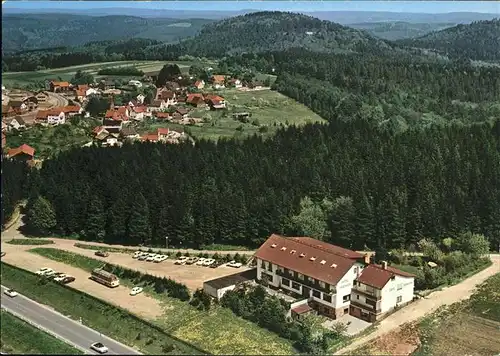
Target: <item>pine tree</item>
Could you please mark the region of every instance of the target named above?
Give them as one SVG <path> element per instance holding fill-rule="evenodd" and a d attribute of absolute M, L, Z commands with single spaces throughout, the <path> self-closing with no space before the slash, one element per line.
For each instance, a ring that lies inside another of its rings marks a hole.
<path fill-rule="evenodd" d="M 151 230 L 149 222 L 149 210 L 147 202 L 143 194 L 139 193 L 133 200 L 131 205 L 129 217 L 127 227 L 128 236 L 131 242 L 136 245 L 144 244 L 148 242 L 151 236 Z"/>
<path fill-rule="evenodd" d="M 129 208 L 123 195 L 119 195 L 114 199 L 112 204 L 108 212 L 107 219 L 106 242 L 115 242 L 122 241 L 126 238 L 127 228 L 127 220 Z"/>
<path fill-rule="evenodd" d="M 105 228 L 106 218 L 104 212 L 102 201 L 96 196 L 92 195 L 89 201 L 89 204 L 87 210 L 87 218 L 85 228 L 85 236 L 91 240 L 103 242 L 105 234 Z"/>
<path fill-rule="evenodd" d="M 50 202 L 46 199 L 39 195 L 32 204 L 31 203 L 27 214 L 28 220 L 28 228 L 32 229 L 37 232 L 46 235 L 50 233 L 52 229 L 56 227 L 57 222 L 56 219 L 56 215 L 52 206 Z"/>
<path fill-rule="evenodd" d="M 334 200 L 333 206 L 331 222 L 332 241 L 346 248 L 351 248 L 354 242 L 354 208 L 352 198 L 342 196 Z"/>
<path fill-rule="evenodd" d="M 376 231 L 375 218 L 373 208 L 365 194 L 362 201 L 358 205 L 356 211 L 355 217 L 356 235 L 353 242 L 353 248 L 361 250 L 366 246 L 374 246 L 375 244 Z"/>

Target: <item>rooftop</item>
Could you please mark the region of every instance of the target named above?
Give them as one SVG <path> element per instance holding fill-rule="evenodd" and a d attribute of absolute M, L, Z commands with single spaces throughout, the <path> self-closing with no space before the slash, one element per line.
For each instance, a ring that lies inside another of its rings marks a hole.
<path fill-rule="evenodd" d="M 346 258 L 345 255 L 358 256 L 356 252 L 344 249 L 337 246 L 324 243 L 320 241 L 309 238 L 296 237 L 288 238 L 273 233 L 268 239 L 257 251 L 254 256 L 258 258 L 297 272 L 332 285 L 336 285 L 355 263 L 357 257 Z M 340 255 L 336 248 L 348 251 Z M 364 257 L 360 253 L 359 258 Z"/>
<path fill-rule="evenodd" d="M 256 276 L 256 268 L 248 270 L 230 275 L 215 279 L 203 282 L 206 284 L 214 288 L 219 289 L 230 286 L 249 281 L 255 280 Z"/>
<path fill-rule="evenodd" d="M 385 268 L 381 265 L 372 264 L 364 268 L 361 273 L 356 280 L 359 282 L 376 288 L 381 289 L 388 283 L 390 279 L 397 275 L 408 278 L 414 278 L 414 275 L 397 269 L 389 266 Z"/>

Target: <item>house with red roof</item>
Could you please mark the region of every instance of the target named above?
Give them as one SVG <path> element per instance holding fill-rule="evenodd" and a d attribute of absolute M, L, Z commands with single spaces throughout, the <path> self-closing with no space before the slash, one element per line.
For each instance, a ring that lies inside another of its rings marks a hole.
<path fill-rule="evenodd" d="M 130 112 L 127 106 L 121 106 L 117 107 L 107 110 L 105 114 L 105 119 L 107 120 L 128 121 L 130 116 Z"/>
<path fill-rule="evenodd" d="M 154 115 L 157 120 L 170 120 L 172 117 L 170 113 L 166 112 L 155 112 Z"/>
<path fill-rule="evenodd" d="M 149 111 L 148 107 L 144 105 L 138 106 L 137 105 L 131 107 L 129 113 L 130 111 L 130 119 L 138 121 L 142 121 L 144 118 L 151 117 L 151 113 Z"/>
<path fill-rule="evenodd" d="M 20 160 L 24 161 L 28 161 L 33 160 L 34 157 L 35 149 L 26 144 L 24 144 L 16 148 L 9 149 L 7 156 L 10 159 Z"/>
<path fill-rule="evenodd" d="M 200 90 L 204 88 L 205 87 L 205 83 L 204 80 L 198 80 L 194 83 L 194 87 L 195 87 Z"/>
<path fill-rule="evenodd" d="M 207 95 L 205 98 L 205 99 L 207 103 L 213 111 L 214 110 L 221 109 L 225 109 L 226 107 L 226 103 L 224 98 L 220 96 L 216 95 Z"/>
<path fill-rule="evenodd" d="M 211 80 L 212 84 L 215 89 L 220 89 L 225 88 L 225 79 L 226 79 L 224 75 L 212 75 Z"/>
<path fill-rule="evenodd" d="M 70 88 L 70 83 L 65 81 L 51 81 L 50 84 L 50 90 L 53 92 L 64 92 L 69 90 Z"/>
<path fill-rule="evenodd" d="M 39 110 L 36 115 L 35 122 L 44 125 L 55 125 L 64 124 L 66 119 L 66 115 L 64 111 L 60 108 L 53 108 L 55 109 L 43 110 Z"/>
<path fill-rule="evenodd" d="M 389 266 L 386 261 L 379 265 L 373 264 L 368 265 L 361 273 L 356 280 L 351 293 L 351 299 L 350 314 L 366 321 L 373 322 L 395 309 L 396 307 L 400 307 L 412 301 L 414 297 L 414 275 Z"/>
<path fill-rule="evenodd" d="M 205 99 L 203 95 L 203 94 L 198 93 L 194 93 L 192 94 L 188 94 L 186 99 L 186 103 L 195 107 L 204 107 L 206 106 Z"/>
<path fill-rule="evenodd" d="M 295 297 L 296 302 L 292 303 L 291 316 L 297 316 L 314 311 L 334 319 L 349 314 L 370 321 L 376 320 L 396 306 L 413 300 L 413 284 L 414 276 L 390 267 L 370 264 L 370 256 L 308 237 L 285 237 L 273 233 L 254 255 L 257 266 L 257 279 L 271 288 L 284 290 Z"/>

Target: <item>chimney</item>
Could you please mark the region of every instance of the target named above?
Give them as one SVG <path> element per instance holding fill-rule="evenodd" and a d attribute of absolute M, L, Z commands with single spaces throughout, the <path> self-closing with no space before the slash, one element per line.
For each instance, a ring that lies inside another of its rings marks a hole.
<path fill-rule="evenodd" d="M 382 268 L 385 270 L 387 270 L 387 261 L 382 261 Z"/>
<path fill-rule="evenodd" d="M 364 263 L 368 265 L 369 263 L 370 265 L 370 260 L 371 258 L 370 253 L 366 253 L 364 256 Z"/>

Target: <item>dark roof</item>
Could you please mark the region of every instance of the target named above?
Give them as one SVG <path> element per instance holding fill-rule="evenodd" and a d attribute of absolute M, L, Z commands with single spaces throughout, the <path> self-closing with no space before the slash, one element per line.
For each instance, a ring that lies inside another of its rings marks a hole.
<path fill-rule="evenodd" d="M 25 125 L 25 121 L 24 120 L 21 116 L 17 116 L 13 118 L 21 125 Z"/>
<path fill-rule="evenodd" d="M 126 127 L 121 130 L 121 134 L 124 136 L 137 135 L 137 133 L 135 129 L 131 127 Z"/>
<path fill-rule="evenodd" d="M 374 287 L 378 289 L 382 289 L 387 283 L 390 279 L 397 275 L 408 278 L 414 278 L 414 275 L 397 269 L 389 266 L 385 269 L 380 265 L 372 264 L 363 269 L 361 273 L 356 280 L 361 283 Z"/>
<path fill-rule="evenodd" d="M 176 112 L 182 115 L 184 115 L 190 112 L 188 111 L 190 110 L 183 108 L 178 108 L 177 107 Z"/>
<path fill-rule="evenodd" d="M 8 105 L 9 105 L 14 108 L 14 107 L 18 107 L 22 106 L 23 102 L 24 101 L 16 100 L 11 100 Z"/>
<path fill-rule="evenodd" d="M 206 284 L 216 289 L 220 289 L 226 287 L 257 279 L 256 278 L 256 268 L 254 268 L 249 270 L 230 275 L 215 279 L 203 282 Z"/>
<path fill-rule="evenodd" d="M 327 249 L 317 246 L 325 243 L 314 239 L 303 241 L 299 238 L 287 238 L 279 235 L 273 234 L 268 239 L 257 251 L 254 256 L 260 259 L 297 272 L 309 277 L 334 285 L 336 285 L 355 263 L 355 259 L 344 257 Z M 316 247 L 312 242 L 311 240 L 315 241 Z"/>

